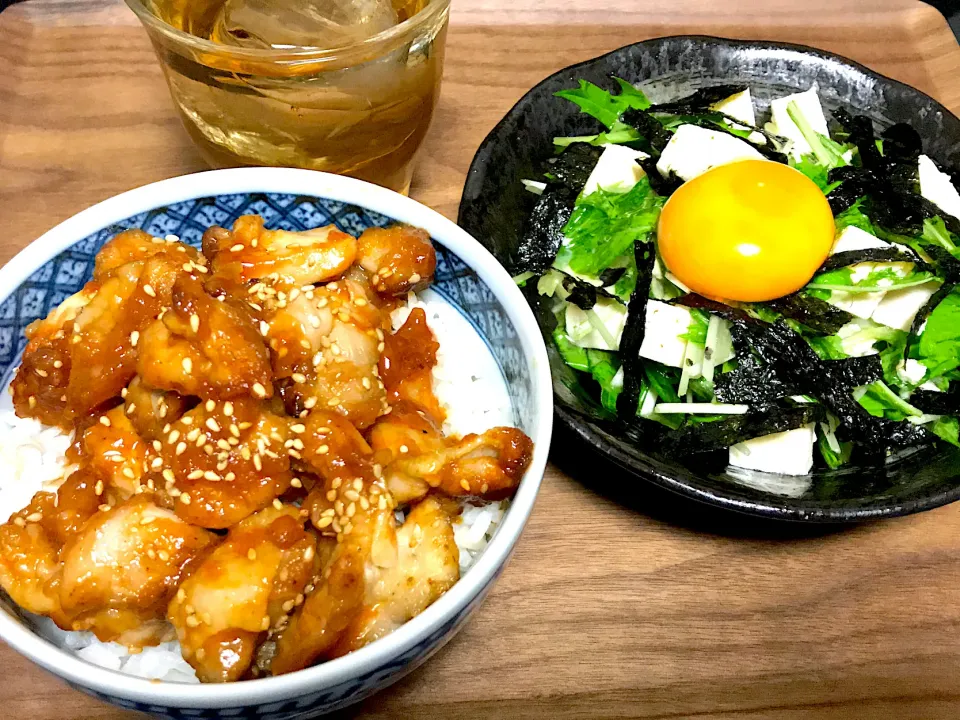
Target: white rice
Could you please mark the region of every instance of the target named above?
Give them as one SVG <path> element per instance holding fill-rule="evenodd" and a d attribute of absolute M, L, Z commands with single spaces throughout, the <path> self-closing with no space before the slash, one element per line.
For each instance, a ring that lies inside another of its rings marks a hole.
<path fill-rule="evenodd" d="M 500 370 L 488 347 L 467 320 L 438 294 L 428 290 L 417 297 L 411 293 L 406 307 L 397 308 L 390 318 L 394 328 L 399 328 L 414 307 L 423 307 L 428 323 L 440 343 L 434 375 L 434 390 L 447 414 L 443 429 L 446 434 L 464 435 L 515 422 L 509 395 Z M 3 394 L 0 403 L 0 522 L 5 522 L 12 514 L 28 504 L 35 493 L 42 490 L 55 490 L 72 468 L 66 465 L 64 457 L 73 436 L 32 419 L 22 419 L 15 416 L 8 392 Z M 192 667 L 183 659 L 178 642 L 169 642 L 131 654 L 123 644 L 99 642 L 92 633 L 62 631 L 49 618 L 30 615 L 37 633 L 52 643 L 95 665 L 142 678 L 182 683 L 199 683 Z M 507 508 L 507 501 L 485 504 L 464 503 L 462 515 L 454 521 L 454 536 L 459 549 L 461 573 L 465 573 L 480 555 L 495 532 Z"/>

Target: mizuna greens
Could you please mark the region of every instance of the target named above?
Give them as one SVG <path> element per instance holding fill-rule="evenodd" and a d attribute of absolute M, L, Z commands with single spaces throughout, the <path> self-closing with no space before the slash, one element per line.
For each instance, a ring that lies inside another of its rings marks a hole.
<path fill-rule="evenodd" d="M 939 439 L 960 446 L 960 197 L 952 176 L 923 153 L 921 139 L 909 125 L 894 125 L 878 134 L 869 118 L 837 110 L 828 126 L 815 89 L 772 101 L 770 122 L 760 127 L 748 87 L 729 85 L 709 87 L 668 103 L 653 104 L 639 88 L 617 77 L 613 92 L 581 80 L 579 86 L 556 94 L 599 122 L 594 135 L 554 138 L 556 153 L 544 161 L 542 176 L 523 181 L 538 196 L 513 263 L 517 282 L 535 289 L 557 319 L 552 342 L 565 363 L 582 376 L 598 415 L 622 424 L 633 438 L 653 432 L 661 441 L 691 453 L 730 448 L 730 463 L 762 471 L 805 475 L 814 463 L 835 468 L 847 463 L 882 463 L 894 450 Z M 721 163 L 753 156 L 789 165 L 813 180 L 827 198 L 836 222 L 836 240 L 831 254 L 802 290 L 767 302 L 721 303 L 690 292 L 658 256 L 657 227 L 663 204 L 682 183 Z M 704 158 L 671 142 L 683 126 L 694 126 L 713 154 L 723 147 L 730 157 Z M 770 460 L 770 442 L 788 442 L 792 448 L 784 462 Z"/>

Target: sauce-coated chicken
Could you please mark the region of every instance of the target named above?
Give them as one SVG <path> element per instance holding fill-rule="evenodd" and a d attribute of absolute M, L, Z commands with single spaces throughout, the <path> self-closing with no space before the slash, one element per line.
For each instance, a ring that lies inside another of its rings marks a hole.
<path fill-rule="evenodd" d="M 408 293 L 428 286 L 437 264 L 428 233 L 408 226 L 370 229 L 357 239 L 333 226 L 298 232 L 266 229 L 259 216 L 241 216 L 230 229 L 212 227 L 202 237 L 202 251 L 134 229 L 119 233 L 98 253 L 91 282 L 27 329 L 28 344 L 11 389 L 16 413 L 75 433 L 66 459 L 74 465 L 55 491 L 42 491 L 0 528 L 0 585 L 24 610 L 49 616 L 64 630 L 86 630 L 136 649 L 175 638 L 203 682 L 224 682 L 294 671 L 350 652 L 389 633 L 427 608 L 459 579 L 459 552 L 452 531 L 460 497 L 505 498 L 515 489 L 530 459 L 532 443 L 521 431 L 502 427 L 462 438 L 443 435 L 446 413 L 432 386 L 439 345 L 422 310 L 413 310 L 398 332 L 391 332 L 390 314 Z"/>

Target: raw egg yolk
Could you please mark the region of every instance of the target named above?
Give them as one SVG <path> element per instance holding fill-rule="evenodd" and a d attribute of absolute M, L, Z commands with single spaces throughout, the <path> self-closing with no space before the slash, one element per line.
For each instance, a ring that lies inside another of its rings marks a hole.
<path fill-rule="evenodd" d="M 665 204 L 659 220 L 658 247 L 667 269 L 681 282 L 695 292 L 716 300 L 756 302 L 778 298 L 797 291 L 807 283 L 829 254 L 835 237 L 834 218 L 825 196 L 815 183 L 800 172 L 786 165 L 767 160 L 743 160 L 714 168 L 681 185 Z"/>

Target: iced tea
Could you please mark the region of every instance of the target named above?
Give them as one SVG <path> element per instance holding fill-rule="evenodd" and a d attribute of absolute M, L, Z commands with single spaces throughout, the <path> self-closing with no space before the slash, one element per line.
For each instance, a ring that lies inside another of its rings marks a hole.
<path fill-rule="evenodd" d="M 208 162 L 217 167 L 245 165 L 294 166 L 343 174 L 368 180 L 405 193 L 409 188 L 415 156 L 429 125 L 440 87 L 449 0 L 127 0 L 144 22 L 158 52 L 173 97 L 187 129 Z"/>

